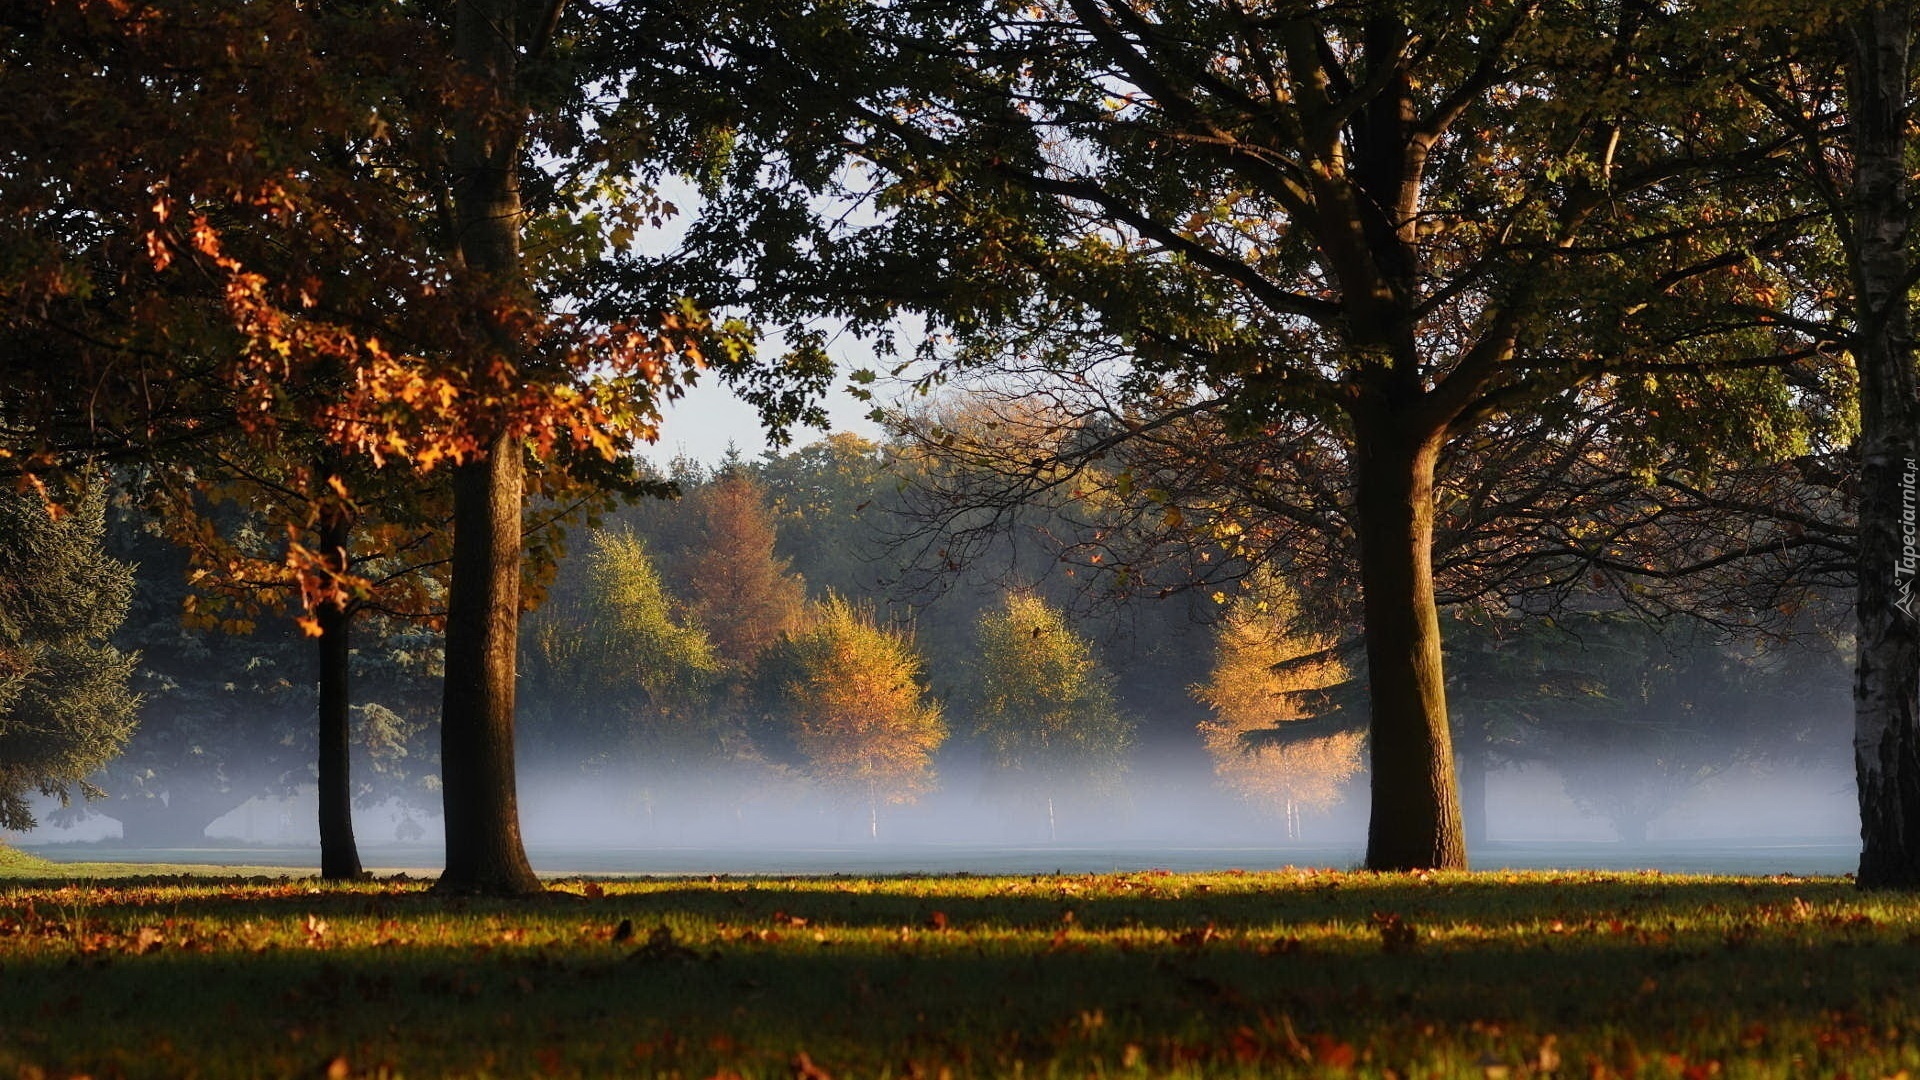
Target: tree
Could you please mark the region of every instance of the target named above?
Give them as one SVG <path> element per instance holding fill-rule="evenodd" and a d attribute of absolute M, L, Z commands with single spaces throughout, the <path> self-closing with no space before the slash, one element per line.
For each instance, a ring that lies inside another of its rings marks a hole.
<path fill-rule="evenodd" d="M 128 687 L 137 656 L 116 650 L 109 640 L 127 613 L 134 568 L 108 556 L 103 547 L 106 504 L 104 485 L 95 485 L 75 507 L 60 515 L 34 495 L 0 494 L 0 827 L 26 831 L 37 824 L 26 799 L 30 791 L 57 796 L 65 806 L 73 789 L 96 794 L 87 779 L 119 752 L 135 727 L 139 699 Z"/>
<path fill-rule="evenodd" d="M 1309 439 L 1343 484 L 1334 508 L 1355 549 L 1367 659 L 1373 798 L 1367 864 L 1378 870 L 1466 864 L 1442 672 L 1433 554 L 1440 463 L 1504 421 L 1568 412 L 1595 396 L 1633 407 L 1622 418 L 1638 434 L 1719 425 L 1713 444 L 1765 456 L 1799 449 L 1793 401 L 1839 372 L 1787 321 L 1773 263 L 1803 221 L 1804 207 L 1782 200 L 1773 162 L 1797 137 L 1768 125 L 1739 81 L 1757 60 L 1749 26 L 1731 27 L 1715 11 L 1634 4 L 1606 11 L 1525 3 L 1290 5 L 1255 16 L 1232 4 L 1147 5 L 1065 0 L 1012 10 L 973 4 L 855 9 L 843 39 L 867 48 L 777 51 L 741 41 L 740 54 L 821 96 L 857 96 L 837 134 L 876 171 L 886 222 L 811 241 L 834 272 L 939 318 L 954 338 L 931 335 L 928 356 L 947 371 L 986 367 L 1010 357 L 1078 379 L 1092 372 L 1135 406 L 1129 423 L 1092 451 L 1195 410 L 1218 410 L 1233 434 L 1274 433 L 1284 449 Z M 818 35 L 834 9 L 793 30 Z M 844 305 L 845 282 L 821 290 Z"/>
<path fill-rule="evenodd" d="M 762 674 L 790 726 L 792 744 L 807 777 L 824 788 L 866 808 L 869 835 L 877 840 L 880 805 L 913 802 L 933 784 L 932 755 L 948 735 L 938 705 L 927 699 L 920 682 L 920 661 L 907 634 L 880 626 L 872 614 L 835 595 L 814 607 L 808 626 L 790 635 L 766 656 Z"/>
<path fill-rule="evenodd" d="M 1270 570 L 1253 575 L 1244 591 L 1228 601 L 1216 630 L 1216 652 L 1208 681 L 1193 688 L 1193 695 L 1213 709 L 1214 719 L 1200 723 L 1200 734 L 1222 782 L 1240 798 L 1283 816 L 1288 839 L 1300 838 L 1302 812 L 1327 809 L 1340 799 L 1340 787 L 1360 769 L 1364 736 L 1354 729 L 1305 739 L 1249 743 L 1248 733 L 1284 727 L 1289 722 L 1312 718 L 1317 696 L 1348 678 L 1326 635 L 1304 636 L 1297 629 L 1302 617 L 1293 596 Z"/>
<path fill-rule="evenodd" d="M 730 716 L 715 698 L 724 668 L 704 630 L 678 611 L 641 539 L 630 531 L 615 529 L 593 533 L 588 551 L 563 567 L 547 602 L 524 624 L 522 676 L 526 689 L 523 721 L 534 740 L 533 750 L 571 767 L 592 770 L 637 761 L 643 780 L 655 789 L 688 782 L 693 771 L 724 759 L 739 741 L 730 730 Z"/>
<path fill-rule="evenodd" d="M 273 2 L 222 8 L 203 18 L 197 6 L 151 0 L 130 11 L 60 3 L 20 15 L 0 75 L 14 97 L 59 84 L 61 105 L 8 116 L 5 203 L 10 258 L 0 279 L 10 363 L 4 385 L 6 470 L 38 482 L 101 456 L 151 455 L 219 432 L 239 431 L 267 446 L 294 426 L 353 459 L 419 471 L 455 468 L 444 736 L 450 891 L 524 892 L 539 888 L 519 842 L 512 774 L 512 677 L 526 459 L 595 476 L 653 428 L 659 400 L 679 391 L 681 373 L 697 364 L 704 323 L 668 299 L 659 304 L 626 293 L 616 316 L 580 317 L 581 270 L 667 210 L 633 174 L 643 144 L 584 138 L 591 76 L 575 65 L 566 4 L 472 1 L 435 9 Z M 302 568 L 315 585 L 335 581 L 318 558 Z M 69 393 L 77 370 L 90 390 L 84 401 Z M 534 179 L 535 205 L 522 201 L 522 178 Z"/>
<path fill-rule="evenodd" d="M 777 531 L 776 547 L 781 556 L 801 568 L 809 590 L 819 599 L 829 590 L 847 596 L 877 593 L 884 587 L 880 554 L 884 550 L 882 528 L 895 479 L 890 472 L 887 450 L 867 438 L 841 431 L 806 446 L 777 455 L 771 453 L 756 467 L 759 478 L 766 486 Z"/>
<path fill-rule="evenodd" d="M 1868 2 L 1858 6 L 1840 30 L 1847 67 L 1849 140 L 1853 166 L 1847 251 L 1854 305 L 1851 345 L 1860 378 L 1860 433 L 1855 754 L 1864 847 L 1856 880 L 1862 888 L 1920 886 L 1920 624 L 1914 607 L 1916 486 L 1920 481 L 1920 409 L 1915 376 L 1911 315 L 1913 267 L 1909 238 L 1913 210 L 1908 186 L 1914 77 L 1914 7 L 1904 2 Z"/>
<path fill-rule="evenodd" d="M 312 640 L 317 724 L 317 794 L 322 878 L 348 881 L 362 876 L 352 817 L 353 622 L 366 613 L 433 624 L 443 592 L 446 543 L 444 488 L 407 471 L 371 469 L 344 458 L 305 431 L 282 430 L 278 448 L 265 454 L 238 437 L 214 438 L 173 453 L 167 469 L 150 472 L 151 525 L 189 553 L 193 590 L 183 614 L 194 626 L 247 635 L 263 615 L 293 619 Z"/>
<path fill-rule="evenodd" d="M 1098 661 L 1091 643 L 1072 630 L 1061 611 L 1031 593 L 1009 592 L 998 609 L 983 612 L 976 625 L 976 651 L 965 696 L 972 735 L 985 743 L 992 766 L 1014 787 L 1044 799 L 1049 839 L 1056 837 L 1055 795 L 1062 787 L 1108 785 L 1123 771 L 1132 740 L 1133 722 L 1119 711 L 1113 696 L 1113 678 Z"/>
<path fill-rule="evenodd" d="M 742 468 L 723 472 L 687 495 L 688 508 L 698 522 L 693 545 L 677 554 L 675 565 L 681 594 L 686 597 L 691 615 L 706 631 L 719 658 L 737 672 L 748 671 L 760 653 L 800 624 L 806 593 L 804 582 L 790 572 L 790 560 L 776 557 L 776 527 L 768 509 L 766 487 Z"/>

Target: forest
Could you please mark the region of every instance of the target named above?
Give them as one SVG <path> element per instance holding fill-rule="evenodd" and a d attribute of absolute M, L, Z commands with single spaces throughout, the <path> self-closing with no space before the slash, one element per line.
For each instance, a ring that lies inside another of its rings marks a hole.
<path fill-rule="evenodd" d="M 1920 882 L 1920 634 L 1914 617 L 1916 404 L 1910 323 L 1911 11 L 1897 4 L 1476 0 L 814 4 L 138 2 L 28 4 L 0 20 L 0 91 L 25 104 L 0 121 L 1 472 L 8 480 L 0 574 L 0 825 L 112 815 L 130 842 L 190 846 L 241 804 L 312 787 L 324 878 L 359 878 L 354 811 L 378 804 L 440 818 L 449 893 L 539 893 L 522 834 L 521 773 L 551 776 L 641 833 L 772 813 L 776 793 L 873 839 L 933 792 L 970 789 L 1012 835 L 1054 838 L 1118 816 L 1159 757 L 1297 836 L 1353 787 L 1372 871 L 1461 869 L 1485 834 L 1488 774 L 1542 766 L 1621 839 L 1638 840 L 1695 787 L 1734 770 L 1854 764 L 1866 886 Z M 649 466 L 664 405 L 715 379 L 756 409 L 775 448 L 759 459 Z M 883 438 L 811 435 L 835 386 L 871 401 Z M 849 369 L 846 340 L 878 358 Z"/>

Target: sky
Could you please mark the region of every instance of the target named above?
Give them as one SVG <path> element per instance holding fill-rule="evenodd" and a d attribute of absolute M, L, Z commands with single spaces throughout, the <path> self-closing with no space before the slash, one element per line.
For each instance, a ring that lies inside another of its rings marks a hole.
<path fill-rule="evenodd" d="M 666 410 L 658 442 L 643 453 L 648 460 L 662 466 L 682 454 L 709 466 L 723 457 L 731 443 L 748 459 L 755 459 L 768 447 L 755 410 L 735 397 L 726 386 L 709 373 L 696 387 Z M 881 434 L 880 428 L 866 417 L 873 404 L 854 399 L 843 386 L 846 370 L 844 364 L 839 381 L 825 403 L 833 432 L 849 431 L 877 440 Z M 795 432 L 791 446 L 797 448 L 817 441 L 828 433 L 803 428 Z"/>

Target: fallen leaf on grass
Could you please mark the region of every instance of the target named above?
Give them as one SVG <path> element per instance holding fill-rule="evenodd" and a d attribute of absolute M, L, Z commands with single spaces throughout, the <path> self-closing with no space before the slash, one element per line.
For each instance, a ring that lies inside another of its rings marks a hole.
<path fill-rule="evenodd" d="M 1203 926 L 1186 931 L 1174 937 L 1174 944 L 1182 948 L 1191 949 L 1197 949 L 1219 936 L 1214 923 L 1210 921 Z"/>
<path fill-rule="evenodd" d="M 646 962 L 671 961 L 690 961 L 700 958 L 698 952 L 677 942 L 670 928 L 662 924 L 650 933 L 648 943 L 630 953 L 628 959 Z"/>
<path fill-rule="evenodd" d="M 1381 938 L 1383 951 L 1389 953 L 1403 953 L 1412 951 L 1418 948 L 1420 941 L 1418 929 L 1397 913 L 1376 913 L 1372 915 L 1372 920 Z"/>

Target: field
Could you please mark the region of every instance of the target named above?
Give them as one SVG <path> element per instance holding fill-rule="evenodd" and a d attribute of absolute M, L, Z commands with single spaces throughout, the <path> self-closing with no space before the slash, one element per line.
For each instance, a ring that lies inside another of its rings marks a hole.
<path fill-rule="evenodd" d="M 334 888 L 287 876 L 71 878 L 109 868 L 52 867 L 0 852 L 0 1076 L 500 1076 L 855 1077 L 1316 1075 L 1412 1078 L 1920 1076 L 1920 899 L 1857 893 L 1845 879 L 1697 877 L 1599 872 L 1397 875 L 1314 871 L 1011 877 L 566 880 L 535 901 L 444 900 L 404 878 Z"/>

